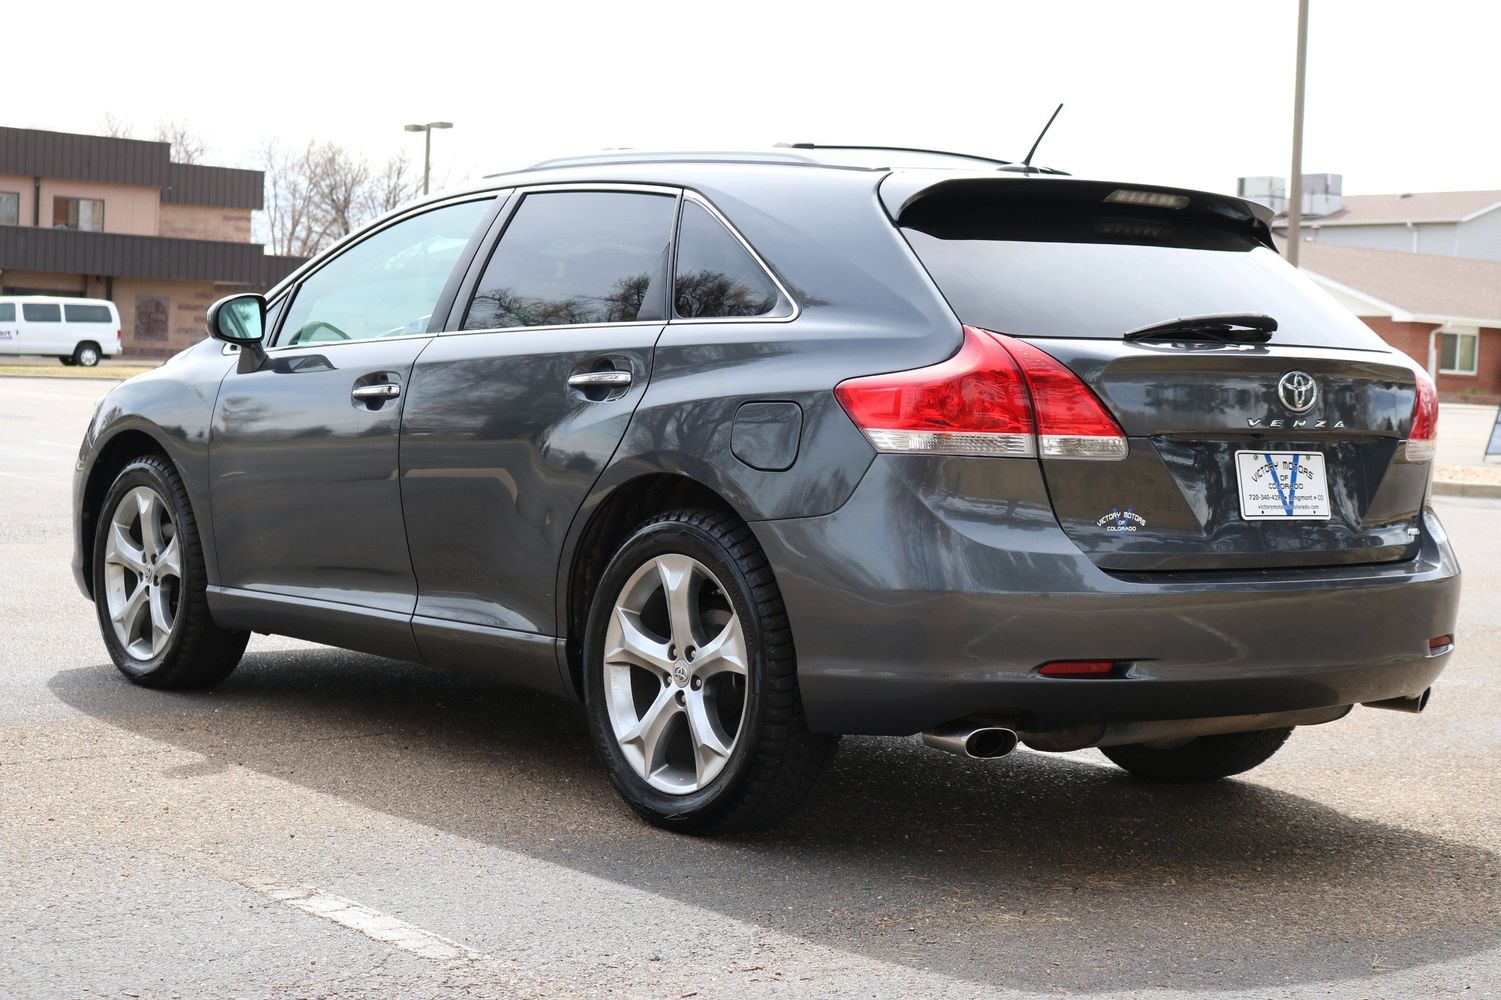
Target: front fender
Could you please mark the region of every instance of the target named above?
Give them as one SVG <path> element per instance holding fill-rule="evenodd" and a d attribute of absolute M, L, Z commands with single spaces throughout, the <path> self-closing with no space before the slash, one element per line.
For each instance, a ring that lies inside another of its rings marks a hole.
<path fill-rule="evenodd" d="M 209 456 L 212 416 L 219 386 L 235 360 L 224 354 L 217 343 L 206 341 L 178 355 L 159 368 L 122 382 L 100 400 L 80 447 L 73 483 L 74 578 L 83 593 L 92 600 L 92 559 L 94 530 L 104 497 L 121 468 L 137 456 L 154 451 L 166 455 L 182 477 L 197 523 L 209 585 L 217 584 L 219 574 L 210 518 Z"/>

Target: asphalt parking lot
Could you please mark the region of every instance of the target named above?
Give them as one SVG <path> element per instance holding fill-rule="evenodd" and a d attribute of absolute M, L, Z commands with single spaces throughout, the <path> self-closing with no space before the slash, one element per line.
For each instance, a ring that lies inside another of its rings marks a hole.
<path fill-rule="evenodd" d="M 1206 788 L 1160 787 L 1129 778 L 1092 752 L 1053 757 L 1024 751 L 992 763 L 958 761 L 907 740 L 850 739 L 812 808 L 775 833 L 715 841 L 672 836 L 642 825 L 620 805 L 592 754 L 581 710 L 487 681 L 286 640 L 257 637 L 238 672 L 211 694 L 170 694 L 133 688 L 113 669 L 69 570 L 69 479 L 79 437 L 104 382 L 0 379 L 0 552 L 5 580 L 0 636 L 0 998 L 38 997 L 1015 996 L 1487 997 L 1501 995 L 1501 711 L 1496 662 L 1501 650 L 1501 501 L 1450 497 L 1436 501 L 1467 572 L 1457 654 L 1423 717 L 1360 709 L 1340 723 L 1299 731 L 1281 754 L 1247 777 Z"/>

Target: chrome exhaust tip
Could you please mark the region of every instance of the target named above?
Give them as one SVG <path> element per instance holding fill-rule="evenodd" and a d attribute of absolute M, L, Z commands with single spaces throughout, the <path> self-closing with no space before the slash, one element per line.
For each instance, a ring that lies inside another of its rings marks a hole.
<path fill-rule="evenodd" d="M 1420 715 L 1425 709 L 1430 699 L 1432 688 L 1430 687 L 1417 696 L 1393 698 L 1369 703 L 1364 703 L 1364 707 L 1397 711 Z"/>
<path fill-rule="evenodd" d="M 1018 746 L 1019 738 L 1017 733 L 1007 728 L 994 726 L 979 726 L 961 723 L 922 733 L 921 738 L 925 745 L 938 750 L 973 759 L 993 759 L 1007 755 Z"/>

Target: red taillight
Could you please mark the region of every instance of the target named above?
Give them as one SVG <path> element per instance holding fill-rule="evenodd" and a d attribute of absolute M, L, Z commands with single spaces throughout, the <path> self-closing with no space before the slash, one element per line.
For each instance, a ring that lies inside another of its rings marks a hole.
<path fill-rule="evenodd" d="M 835 387 L 836 398 L 872 444 L 880 451 L 995 456 L 1026 456 L 1035 454 L 1034 432 L 1027 390 L 1016 365 L 995 337 L 966 326 L 961 350 L 947 361 L 921 369 L 849 379 Z"/>
<path fill-rule="evenodd" d="M 1441 651 L 1445 651 L 1454 645 L 1454 637 L 1447 634 L 1445 635 L 1430 637 L 1428 644 L 1430 655 Z"/>
<path fill-rule="evenodd" d="M 1111 660 L 1079 660 L 1077 661 L 1051 661 L 1040 667 L 1038 672 L 1044 676 L 1059 677 L 1094 678 L 1112 676 L 1116 674 L 1116 662 Z"/>
<path fill-rule="evenodd" d="M 1407 460 L 1414 462 L 1431 461 L 1434 457 L 1438 410 L 1436 391 L 1433 381 L 1425 371 L 1416 370 L 1415 398 L 1411 426 L 1405 450 Z"/>
<path fill-rule="evenodd" d="M 1040 454 L 1044 457 L 1102 459 L 1120 459 L 1127 455 L 1127 442 L 1123 431 L 1090 388 L 1059 361 L 1025 341 L 992 333 L 1021 365 L 1028 383 L 1036 412 Z"/>
<path fill-rule="evenodd" d="M 1090 389 L 1058 361 L 1028 343 L 965 325 L 962 349 L 947 361 L 921 369 L 850 379 L 835 387 L 836 398 L 871 443 L 880 451 L 992 456 L 1042 456 L 1064 458 L 1124 458 L 1128 447 L 1123 432 Z"/>

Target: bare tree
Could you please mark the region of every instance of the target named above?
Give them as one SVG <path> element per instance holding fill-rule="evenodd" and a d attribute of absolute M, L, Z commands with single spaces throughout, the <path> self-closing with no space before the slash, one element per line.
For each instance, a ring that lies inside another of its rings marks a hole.
<path fill-rule="evenodd" d="M 158 123 L 154 137 L 155 141 L 169 143 L 171 147 L 171 158 L 174 162 L 186 164 L 200 164 L 210 149 L 202 135 L 183 122 L 177 121 L 163 121 Z"/>
<path fill-rule="evenodd" d="M 262 150 L 261 159 L 265 175 L 266 197 L 264 219 L 268 248 L 275 254 L 307 257 L 321 249 L 321 232 L 316 218 L 315 197 L 309 175 L 312 146 L 299 150 L 287 150 L 273 140 L 266 143 Z"/>
<path fill-rule="evenodd" d="M 118 118 L 107 111 L 100 120 L 98 128 L 99 134 L 112 138 L 133 138 L 133 128 L 130 123 Z"/>
<path fill-rule="evenodd" d="M 330 245 L 366 223 L 406 201 L 417 192 L 412 169 L 405 157 L 392 158 L 382 168 L 373 168 L 369 161 L 331 142 L 311 143 L 299 149 L 288 149 L 272 141 L 262 148 L 261 165 L 266 175 L 266 205 L 262 224 L 268 246 L 273 253 L 308 257 Z"/>
<path fill-rule="evenodd" d="M 419 193 L 418 181 L 411 159 L 405 154 L 390 157 L 380 171 L 371 173 L 364 208 L 366 218 L 375 218 L 393 210 Z"/>

